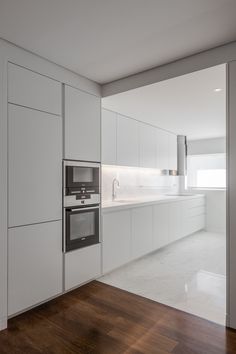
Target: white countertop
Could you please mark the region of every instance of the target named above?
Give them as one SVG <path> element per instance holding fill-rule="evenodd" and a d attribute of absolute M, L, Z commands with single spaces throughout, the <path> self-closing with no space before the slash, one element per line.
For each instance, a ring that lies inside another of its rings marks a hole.
<path fill-rule="evenodd" d="M 112 211 L 116 211 L 121 210 L 148 205 L 152 205 L 162 203 L 174 202 L 188 200 L 197 198 L 202 197 L 204 197 L 204 194 L 196 194 L 192 195 L 161 195 L 159 196 L 135 199 L 136 198 L 130 199 L 126 199 L 111 201 L 106 201 L 102 202 L 102 212 L 104 213 Z"/>

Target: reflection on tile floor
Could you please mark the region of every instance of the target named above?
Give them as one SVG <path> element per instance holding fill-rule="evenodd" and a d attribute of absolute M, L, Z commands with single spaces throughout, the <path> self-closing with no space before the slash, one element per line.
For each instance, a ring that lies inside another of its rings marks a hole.
<path fill-rule="evenodd" d="M 100 281 L 159 302 L 193 314 L 224 325 L 225 324 L 226 302 L 226 279 L 225 275 L 226 261 L 226 242 L 225 235 L 207 232 L 199 232 L 142 258 L 112 272 L 99 279 Z"/>

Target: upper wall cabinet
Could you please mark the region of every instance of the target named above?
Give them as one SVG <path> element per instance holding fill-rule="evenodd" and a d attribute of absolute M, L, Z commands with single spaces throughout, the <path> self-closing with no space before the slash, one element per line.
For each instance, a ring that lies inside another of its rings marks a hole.
<path fill-rule="evenodd" d="M 157 129 L 156 132 L 156 146 L 157 156 L 156 154 L 157 162 L 157 168 L 161 170 L 165 170 L 169 169 L 169 133 L 163 130 L 159 129 Z"/>
<path fill-rule="evenodd" d="M 123 116 L 118 114 L 117 117 L 117 165 L 126 166 L 139 166 L 139 152 L 138 125 L 137 121 Z"/>
<path fill-rule="evenodd" d="M 169 168 L 167 169 L 172 170 L 177 170 L 177 136 L 175 134 L 169 133 Z"/>
<path fill-rule="evenodd" d="M 144 167 L 155 168 L 157 167 L 156 160 L 156 128 L 147 124 L 139 123 L 139 145 L 140 163 L 140 167 Z"/>
<path fill-rule="evenodd" d="M 100 117 L 101 113 L 101 99 L 98 97 L 71 87 L 66 85 L 65 86 L 65 154 L 64 158 L 75 160 L 96 161 L 100 161 L 100 143 L 101 121 Z"/>
<path fill-rule="evenodd" d="M 114 112 L 107 110 L 103 109 L 102 112 L 102 162 L 103 164 L 114 165 L 116 164 L 116 149 L 117 141 L 116 136 L 117 114 Z"/>
<path fill-rule="evenodd" d="M 42 75 L 16 65 L 9 63 L 8 72 L 8 102 L 35 109 L 59 115 L 61 115 L 61 84 L 54 80 Z"/>
<path fill-rule="evenodd" d="M 61 117 L 43 112 L 11 104 L 8 104 L 9 151 L 9 227 L 61 219 L 61 199 L 62 177 L 62 169 L 61 165 L 62 157 L 62 122 Z"/>

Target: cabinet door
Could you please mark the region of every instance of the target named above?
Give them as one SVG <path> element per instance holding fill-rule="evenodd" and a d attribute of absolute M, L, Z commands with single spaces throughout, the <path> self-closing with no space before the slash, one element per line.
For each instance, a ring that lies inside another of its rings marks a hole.
<path fill-rule="evenodd" d="M 116 113 L 108 110 L 103 109 L 102 112 L 102 163 L 104 164 L 111 165 L 115 165 L 116 163 L 116 131 Z"/>
<path fill-rule="evenodd" d="M 117 165 L 126 166 L 139 166 L 139 157 L 138 159 L 139 154 L 138 131 L 138 122 L 132 119 L 122 116 L 118 114 L 117 117 Z"/>
<path fill-rule="evenodd" d="M 9 229 L 8 248 L 9 252 L 8 259 L 8 315 L 12 315 L 48 299 L 62 292 L 62 230 L 60 221 L 44 223 L 14 228 Z"/>
<path fill-rule="evenodd" d="M 131 214 L 129 210 L 117 212 L 104 214 L 103 219 L 103 273 L 106 273 L 130 261 L 131 257 Z"/>
<path fill-rule="evenodd" d="M 65 158 L 75 160 L 100 161 L 100 143 L 101 121 L 100 117 L 101 113 L 101 99 L 98 97 L 71 87 L 66 85 L 65 88 Z"/>
<path fill-rule="evenodd" d="M 177 136 L 175 134 L 169 133 L 169 165 L 168 169 L 171 170 L 177 170 Z"/>
<path fill-rule="evenodd" d="M 13 103 L 47 112 L 59 115 L 61 115 L 61 100 L 62 92 L 61 83 L 52 79 L 16 65 L 9 63 L 8 66 L 8 102 Z"/>
<path fill-rule="evenodd" d="M 65 290 L 68 290 L 98 277 L 101 275 L 101 244 L 95 245 L 79 249 L 65 254 Z"/>
<path fill-rule="evenodd" d="M 169 133 L 163 130 L 159 129 L 157 129 L 156 132 L 156 149 L 157 153 L 156 157 L 157 161 L 156 164 L 158 169 L 162 170 L 166 170 L 169 169 Z"/>
<path fill-rule="evenodd" d="M 182 207 L 181 202 L 171 202 L 169 208 L 169 225 L 170 229 L 169 230 L 169 234 L 170 242 L 173 242 L 177 240 L 182 237 L 183 233 L 182 226 Z"/>
<path fill-rule="evenodd" d="M 62 181 L 62 124 L 61 117 L 30 109 L 10 104 L 9 103 L 8 108 L 9 138 L 9 227 L 61 219 L 61 207 L 62 203 L 61 199 Z"/>
<path fill-rule="evenodd" d="M 132 260 L 146 254 L 152 251 L 153 247 L 153 226 L 152 209 L 151 205 L 146 207 L 136 208 L 132 210 Z"/>
<path fill-rule="evenodd" d="M 165 204 L 161 204 L 153 206 L 153 249 L 157 249 L 166 245 L 169 243 L 169 204 L 167 203 Z"/>
<path fill-rule="evenodd" d="M 143 167 L 156 168 L 156 152 L 157 154 L 156 147 L 156 128 L 153 127 L 146 124 L 140 123 L 139 124 L 139 140 L 140 162 L 140 167 Z"/>

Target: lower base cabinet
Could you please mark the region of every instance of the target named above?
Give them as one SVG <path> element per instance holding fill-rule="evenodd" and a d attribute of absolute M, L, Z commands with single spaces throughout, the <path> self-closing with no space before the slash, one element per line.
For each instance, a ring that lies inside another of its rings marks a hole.
<path fill-rule="evenodd" d="M 121 211 L 103 212 L 103 261 L 103 274 L 107 273 L 133 260 L 138 258 L 178 240 L 186 236 L 205 228 L 205 199 L 204 196 L 190 199 L 157 204 L 150 206 L 135 207 Z"/>
<path fill-rule="evenodd" d="M 101 275 L 101 244 L 95 244 L 97 245 L 90 246 L 69 252 L 65 254 L 65 291 L 69 290 L 98 277 Z"/>
<path fill-rule="evenodd" d="M 62 243 L 62 228 L 61 221 L 50 222 L 19 227 L 9 229 L 8 240 L 8 246 L 9 252 L 8 257 L 9 261 L 8 266 L 8 315 L 10 316 L 33 306 L 50 298 L 62 293 L 62 268 L 63 264 Z"/>
<path fill-rule="evenodd" d="M 106 273 L 116 268 L 117 268 L 130 261 L 131 257 L 131 213 L 129 209 L 124 211 L 114 212 L 103 215 L 103 273 Z"/>
<path fill-rule="evenodd" d="M 152 209 L 151 205 L 146 207 L 140 207 L 132 209 L 132 231 L 131 254 L 132 259 L 138 258 L 152 251 L 153 249 L 153 232 L 152 227 L 153 223 L 152 214 Z"/>
<path fill-rule="evenodd" d="M 166 203 L 164 204 L 154 205 L 153 208 L 153 248 L 156 249 L 163 247 L 169 243 L 170 242 L 169 237 L 169 205 L 170 204 Z"/>

